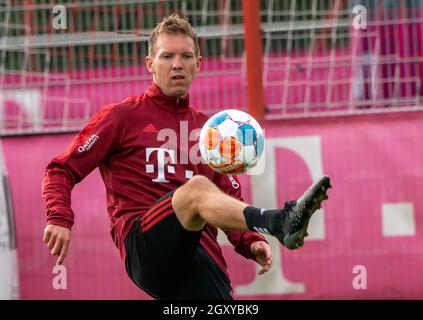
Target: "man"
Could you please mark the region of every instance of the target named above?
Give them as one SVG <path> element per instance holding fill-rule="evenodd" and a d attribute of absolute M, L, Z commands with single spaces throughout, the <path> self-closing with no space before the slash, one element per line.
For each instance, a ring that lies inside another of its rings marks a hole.
<path fill-rule="evenodd" d="M 318 181 L 298 202 L 287 203 L 284 209 L 264 210 L 250 206 L 240 200 L 241 196 L 236 177 L 230 177 L 216 173 L 205 164 L 179 163 L 183 153 L 187 153 L 198 142 L 188 141 L 188 150 L 179 145 L 163 147 L 163 141 L 158 140 L 158 133 L 163 129 L 179 132 L 180 122 L 185 121 L 190 132 L 203 126 L 208 117 L 189 107 L 188 89 L 200 67 L 201 61 L 196 35 L 190 24 L 175 14 L 161 21 L 151 34 L 149 44 L 149 54 L 146 59 L 147 70 L 153 75 L 153 83 L 143 94 L 125 99 L 122 103 L 108 105 L 102 108 L 75 138 L 64 154 L 53 159 L 47 167 L 43 184 L 43 196 L 46 202 L 47 219 L 44 240 L 53 255 L 58 257 L 58 264 L 63 263 L 69 245 L 73 216 L 70 204 L 71 189 L 98 165 L 107 191 L 108 210 L 111 222 L 111 235 L 120 252 L 129 276 L 136 285 L 152 296 L 159 299 L 231 299 L 231 288 L 226 266 L 220 247 L 216 240 L 217 228 L 223 229 L 238 253 L 259 263 L 263 268 L 258 272 L 262 274 L 271 268 L 273 256 L 270 246 L 260 234 L 249 230 L 257 230 L 274 235 L 286 246 L 291 249 L 302 246 L 310 216 L 320 205 L 329 187 L 329 178 L 325 177 Z"/>

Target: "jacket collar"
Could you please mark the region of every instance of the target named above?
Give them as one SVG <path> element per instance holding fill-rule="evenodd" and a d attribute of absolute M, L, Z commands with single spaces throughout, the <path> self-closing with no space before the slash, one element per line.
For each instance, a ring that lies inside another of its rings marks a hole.
<path fill-rule="evenodd" d="M 153 102 L 155 104 L 159 107 L 171 113 L 177 114 L 186 113 L 189 109 L 189 94 L 183 98 L 177 98 L 168 96 L 164 94 L 156 83 L 152 82 L 151 86 L 144 92 Z"/>

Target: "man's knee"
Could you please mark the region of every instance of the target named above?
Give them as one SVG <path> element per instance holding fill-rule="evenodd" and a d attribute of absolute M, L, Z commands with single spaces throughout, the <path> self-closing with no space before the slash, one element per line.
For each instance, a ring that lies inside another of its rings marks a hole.
<path fill-rule="evenodd" d="M 187 182 L 183 185 L 189 187 L 196 190 L 213 189 L 217 188 L 216 186 L 211 180 L 204 176 L 200 175 L 195 175 Z"/>
<path fill-rule="evenodd" d="M 196 175 L 187 182 L 182 186 L 175 191 L 175 194 L 180 193 L 186 201 L 188 205 L 193 204 L 197 202 L 201 202 L 201 198 L 207 194 L 208 192 L 212 192 L 218 190 L 215 184 L 206 177 L 200 175 Z"/>
<path fill-rule="evenodd" d="M 192 231 L 201 229 L 205 224 L 205 220 L 200 216 L 201 206 L 205 202 L 204 198 L 208 193 L 217 191 L 218 189 L 207 177 L 198 175 L 193 177 L 186 183 L 175 191 L 172 200 L 172 205 L 176 215 L 184 228 Z"/>
<path fill-rule="evenodd" d="M 174 209 L 176 204 L 177 207 L 182 207 L 186 210 L 195 211 L 199 211 L 198 205 L 202 202 L 202 197 L 207 197 L 207 193 L 214 191 L 216 187 L 206 176 L 196 175 L 183 185 L 176 190 L 173 197 Z"/>

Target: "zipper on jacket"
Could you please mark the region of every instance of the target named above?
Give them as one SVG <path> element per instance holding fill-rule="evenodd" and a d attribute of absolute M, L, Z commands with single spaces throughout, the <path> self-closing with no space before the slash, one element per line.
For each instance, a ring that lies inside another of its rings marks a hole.
<path fill-rule="evenodd" d="M 180 99 L 178 98 L 176 98 L 176 103 L 174 109 L 174 113 L 177 114 L 177 111 L 179 110 L 177 110 L 179 102 Z"/>

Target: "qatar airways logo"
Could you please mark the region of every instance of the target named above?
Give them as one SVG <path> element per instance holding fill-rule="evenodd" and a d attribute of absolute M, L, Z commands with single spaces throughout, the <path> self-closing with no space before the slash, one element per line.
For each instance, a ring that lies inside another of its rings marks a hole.
<path fill-rule="evenodd" d="M 77 148 L 78 152 L 82 153 L 82 152 L 90 150 L 91 148 L 94 144 L 99 138 L 100 137 L 94 134 L 93 134 L 85 143 Z"/>
<path fill-rule="evenodd" d="M 228 177 L 231 183 L 233 188 L 235 189 L 239 189 L 240 185 L 231 175 L 228 175 Z"/>

